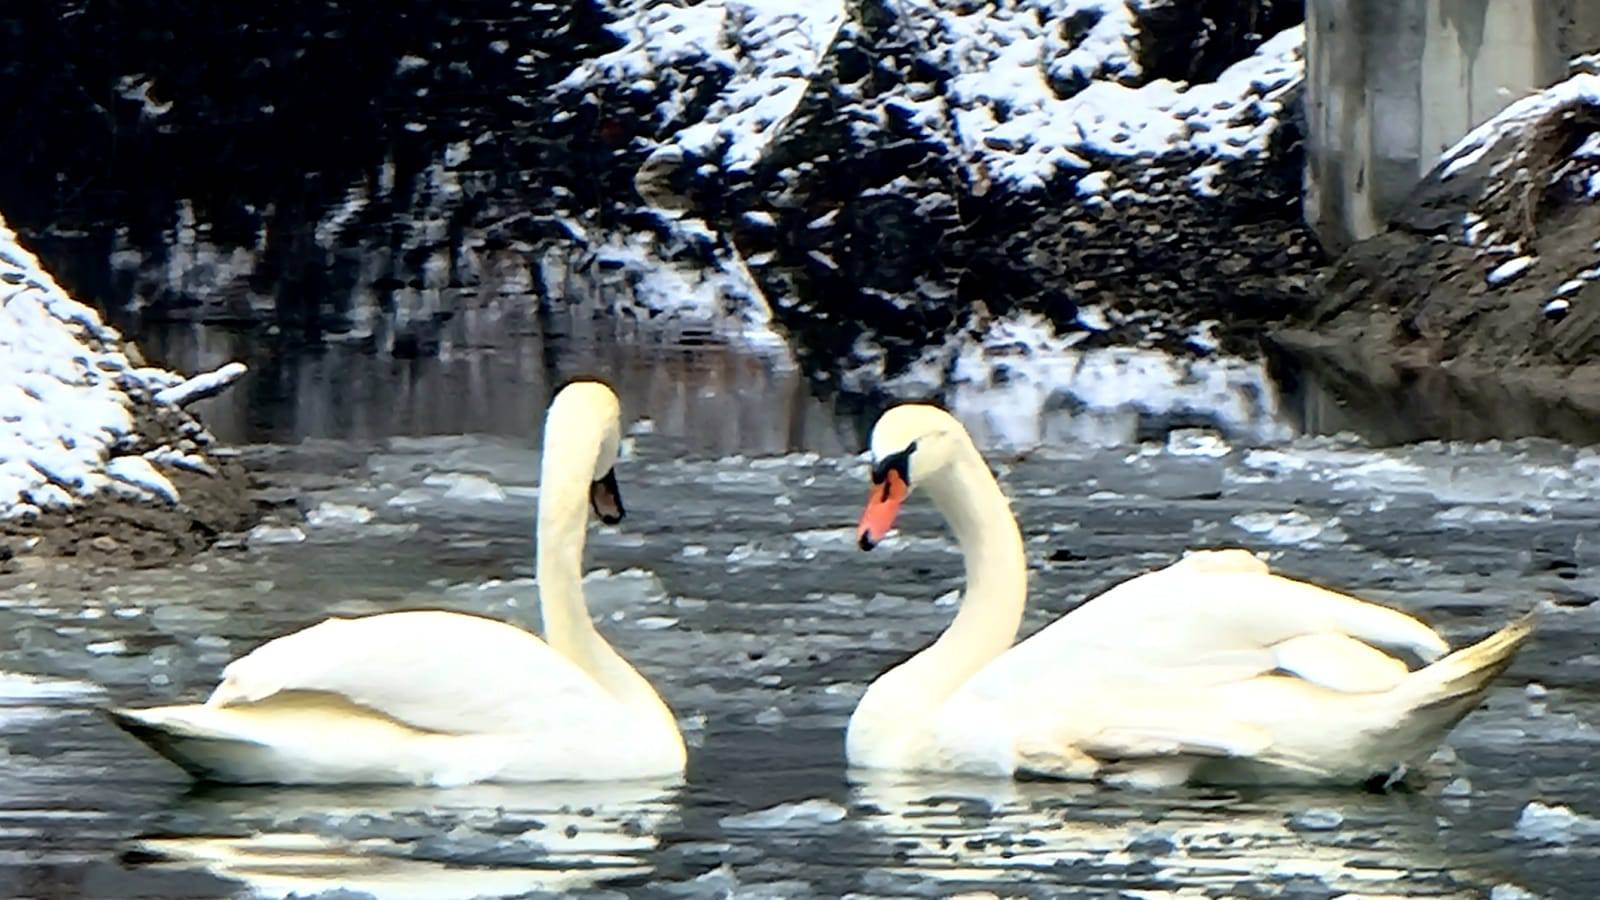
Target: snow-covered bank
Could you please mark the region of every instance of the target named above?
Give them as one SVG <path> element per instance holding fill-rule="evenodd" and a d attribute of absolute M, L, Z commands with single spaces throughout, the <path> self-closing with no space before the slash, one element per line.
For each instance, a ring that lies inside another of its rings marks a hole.
<path fill-rule="evenodd" d="M 1290 13 L 1257 3 L 1237 21 L 1158 13 L 1125 0 L 1026 0 L 989 4 L 843 2 L 814 4 L 712 0 L 684 9 L 622 0 L 609 5 L 620 47 L 580 66 L 560 84 L 575 115 L 639 117 L 621 158 L 647 208 L 690 216 L 733 241 L 718 249 L 753 274 L 802 361 L 853 388 L 893 388 L 896 378 L 947 342 L 951 350 L 983 327 L 978 309 L 1035 315 L 1055 340 L 1084 340 L 1085 346 L 1157 348 L 1191 358 L 1222 349 L 1245 353 L 1260 323 L 1283 317 L 1303 299 L 1319 256 L 1298 218 L 1298 131 L 1293 119 L 1303 77 L 1303 34 Z M 1174 45 L 1215 48 L 1222 33 L 1234 34 L 1231 56 L 1207 51 L 1181 72 L 1167 54 Z M 1245 18 L 1261 26 L 1287 21 L 1275 35 L 1250 34 Z M 1078 310 L 1093 310 L 1109 325 L 1087 328 Z"/>
<path fill-rule="evenodd" d="M 1084 347 L 1085 331 L 1058 337 L 1052 324 L 1037 314 L 1027 313 L 986 323 L 950 341 L 931 347 L 900 374 L 884 379 L 879 357 L 846 374 L 845 385 L 863 390 L 876 385 L 896 397 L 939 397 L 967 426 L 982 447 L 1025 449 L 1053 443 L 1131 444 L 1180 429 L 1203 428 L 1247 445 L 1277 442 L 1293 436 L 1281 414 L 1277 389 L 1260 361 L 1222 356 L 1186 358 L 1160 350 L 1132 347 Z"/>
<path fill-rule="evenodd" d="M 104 325 L 96 312 L 70 298 L 0 219 L 0 543 L 1 559 L 32 550 L 117 553 L 131 537 L 110 520 L 140 521 L 135 530 L 159 532 L 178 527 L 188 533 L 241 515 L 242 508 L 200 509 L 217 502 L 218 487 L 240 479 L 233 466 L 221 462 L 210 435 L 181 405 L 219 390 L 244 373 L 241 367 L 230 367 L 192 379 L 142 364 L 116 331 Z M 131 551 L 142 558 L 160 554 L 148 546 Z M 188 535 L 170 539 L 174 545 L 194 541 Z M 242 490 L 236 483 L 223 494 Z"/>
<path fill-rule="evenodd" d="M 1544 433 L 1584 441 L 1600 437 L 1600 293 L 1600 75 L 1583 72 L 1512 104 L 1449 148 L 1383 233 L 1355 245 L 1336 263 L 1306 326 L 1287 330 L 1276 339 L 1288 351 L 1368 403 L 1438 413 L 1443 409 L 1471 410 L 1451 427 L 1433 433 L 1470 438 Z"/>
<path fill-rule="evenodd" d="M 123 100 L 113 111 L 122 168 L 164 177 L 116 185 L 109 217 L 82 222 L 52 196 L 20 198 L 52 213 L 34 221 L 51 253 L 87 232 L 86 246 L 112 248 L 107 270 L 84 280 L 163 316 L 257 320 L 401 356 L 448 355 L 471 346 L 449 323 L 509 306 L 602 312 L 608 321 L 746 346 L 829 382 L 878 358 L 889 381 L 937 345 L 970 339 L 980 311 L 1041 316 L 1060 340 L 1082 335 L 1083 348 L 1152 347 L 1191 357 L 1246 352 L 1256 332 L 1300 304 L 1319 257 L 1298 217 L 1301 3 L 1271 0 L 1208 7 L 1132 0 L 706 0 L 691 4 L 603 0 L 548 5 L 486 0 L 472 18 L 446 10 L 374 13 L 370 28 L 390 39 L 351 48 L 353 79 L 326 79 L 311 48 L 340 24 L 319 10 L 292 21 L 266 8 L 227 11 L 216 27 L 219 55 L 237 35 L 269 30 L 282 45 L 270 79 L 242 79 L 197 98 L 185 90 L 238 67 L 172 52 L 157 28 L 134 39 L 168 70 L 114 72 Z M 247 141 L 214 147 L 216 121 L 269 134 L 338 132 L 345 143 L 289 158 Z M 88 53 L 116 31 L 91 9 L 67 23 L 58 54 Z M 65 153 L 33 153 L 64 168 L 40 183 L 91 183 L 103 168 Z M 301 103 L 294 85 L 317 85 L 318 106 Z M 93 85 L 70 85 L 59 96 L 99 96 Z"/>

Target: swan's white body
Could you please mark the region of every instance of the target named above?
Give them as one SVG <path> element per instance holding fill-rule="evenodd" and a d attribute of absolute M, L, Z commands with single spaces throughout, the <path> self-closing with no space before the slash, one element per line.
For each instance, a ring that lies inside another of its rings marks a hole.
<path fill-rule="evenodd" d="M 1121 583 L 1013 647 L 1026 597 L 1026 566 L 1020 534 L 1005 498 L 959 422 L 930 406 L 902 406 L 888 412 L 873 431 L 873 457 L 909 459 L 909 480 L 930 495 L 950 523 L 965 554 L 968 583 L 956 620 L 932 646 L 874 681 L 851 718 L 846 753 L 853 767 L 1000 775 L 1028 774 L 1152 785 L 1189 781 L 1347 783 L 1388 775 L 1427 756 L 1447 730 L 1471 710 L 1531 631 L 1523 621 L 1453 655 L 1435 631 L 1402 613 L 1275 574 L 1245 550 L 1197 552 L 1166 568 Z M 870 506 L 862 528 L 864 547 L 888 520 Z M 1430 664 L 1414 672 L 1379 647 L 1409 651 Z"/>
<path fill-rule="evenodd" d="M 361 783 L 456 785 L 480 781 L 609 780 L 680 774 L 686 753 L 675 719 L 648 682 L 612 649 L 592 626 L 581 591 L 581 566 L 590 484 L 611 470 L 618 443 L 618 405 L 610 389 L 590 381 L 566 387 L 552 403 L 546 424 L 538 531 L 538 573 L 547 642 L 515 626 L 473 615 L 441 611 L 398 612 L 353 619 L 334 618 L 270 642 L 226 667 L 223 680 L 204 704 L 114 711 L 117 723 L 198 777 L 230 782 L 300 784 Z"/>

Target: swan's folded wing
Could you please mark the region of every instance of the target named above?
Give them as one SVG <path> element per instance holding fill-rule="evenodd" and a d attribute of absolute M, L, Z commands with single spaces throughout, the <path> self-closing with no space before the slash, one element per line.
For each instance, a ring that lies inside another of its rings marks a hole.
<path fill-rule="evenodd" d="M 1157 684 L 1170 680 L 1194 683 L 1219 683 L 1279 670 L 1337 690 L 1366 690 L 1394 679 L 1403 666 L 1376 647 L 1401 648 L 1431 661 L 1449 650 L 1433 629 L 1404 613 L 1266 571 L 1264 566 L 1240 550 L 1194 554 L 1167 568 L 1130 579 L 1091 599 L 999 657 L 973 679 L 972 687 L 994 698 L 1058 683 L 1064 687 L 1095 682 Z"/>
<path fill-rule="evenodd" d="M 1015 763 L 1018 770 L 1051 777 L 1078 779 L 1098 777 L 1107 773 L 1107 766 L 1130 762 L 1183 758 L 1217 759 L 1258 757 L 1266 753 L 1273 743 L 1267 730 L 1245 723 L 1209 717 L 1175 704 L 1135 705 L 1127 706 L 1104 706 L 1097 710 L 1079 707 L 1083 719 L 1050 721 L 1045 715 L 1022 721 L 1015 736 Z"/>
<path fill-rule="evenodd" d="M 1002 710 L 1031 753 L 1067 742 L 1087 754 L 1090 747 L 1115 755 L 1233 755 L 1250 748 L 1254 739 L 1236 730 L 1257 720 L 1261 712 L 1235 700 L 1238 688 L 1266 679 L 1299 685 L 1307 702 L 1319 700 L 1319 692 L 1366 693 L 1392 689 L 1408 675 L 1406 665 L 1373 645 L 1408 647 L 1428 659 L 1446 646 L 1432 630 L 1405 614 L 1270 573 L 1245 556 L 1215 554 L 1124 582 L 1058 620 L 984 667 L 949 701 L 952 710 Z"/>
<path fill-rule="evenodd" d="M 483 617 L 438 611 L 389 613 L 352 620 L 335 618 L 268 643 L 230 664 L 207 704 L 225 706 L 257 702 L 280 692 L 305 691 L 330 693 L 418 729 L 449 734 L 539 732 L 557 723 L 569 729 L 577 722 L 592 720 L 599 724 L 616 704 L 584 673 L 527 631 Z"/>
<path fill-rule="evenodd" d="M 1344 635 L 1322 633 L 1303 635 L 1275 645 L 1272 649 L 1278 670 L 1340 693 L 1371 693 L 1392 690 L 1410 673 L 1403 662 L 1365 643 Z"/>

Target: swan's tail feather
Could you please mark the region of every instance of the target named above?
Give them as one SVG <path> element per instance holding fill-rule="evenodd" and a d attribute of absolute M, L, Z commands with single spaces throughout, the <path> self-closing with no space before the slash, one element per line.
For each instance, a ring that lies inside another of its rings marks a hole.
<path fill-rule="evenodd" d="M 176 706 L 140 710 L 124 709 L 109 709 L 105 711 L 114 724 L 196 778 L 203 780 L 218 778 L 226 773 L 222 763 L 242 753 L 260 752 L 260 745 L 206 724 L 202 715 L 185 714 L 207 708 L 199 706 Z"/>
<path fill-rule="evenodd" d="M 1486 690 L 1490 683 L 1510 665 L 1517 652 L 1533 633 L 1534 616 L 1530 614 L 1479 642 L 1454 652 L 1410 675 L 1401 688 L 1410 698 L 1414 709 L 1423 710 L 1460 700 L 1475 700 Z"/>
<path fill-rule="evenodd" d="M 498 736 L 440 735 L 418 731 L 388 718 L 366 713 L 341 698 L 314 694 L 288 694 L 261 703 L 230 707 L 203 704 L 106 711 L 115 724 L 199 780 L 252 784 L 332 784 L 336 783 L 453 785 L 488 779 L 504 768 L 515 746 Z"/>

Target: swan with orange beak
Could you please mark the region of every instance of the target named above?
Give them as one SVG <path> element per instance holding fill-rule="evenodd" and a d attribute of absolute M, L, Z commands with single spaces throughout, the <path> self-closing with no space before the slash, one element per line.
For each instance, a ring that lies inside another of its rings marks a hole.
<path fill-rule="evenodd" d="M 1027 599 L 1027 566 L 1021 534 L 1007 500 L 967 432 L 953 416 L 930 405 L 906 404 L 889 409 L 875 425 L 870 443 L 872 489 L 856 533 L 859 546 L 869 551 L 887 535 L 913 486 L 927 494 L 950 524 L 965 559 L 966 583 L 958 613 L 936 642 L 872 682 L 850 719 L 845 742 L 852 768 L 1092 779 L 1137 786 L 1198 782 L 1357 783 L 1390 776 L 1426 758 L 1449 729 L 1472 709 L 1532 632 L 1527 618 L 1454 653 L 1435 631 L 1404 613 L 1276 574 L 1246 549 L 1191 552 L 1165 568 L 1123 581 L 1013 647 Z M 1393 650 L 1422 662 L 1413 670 Z"/>

